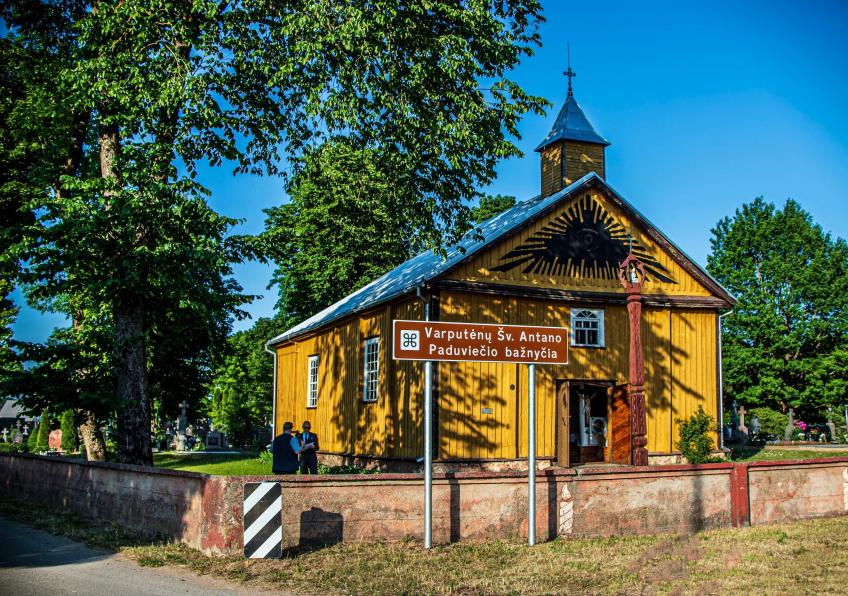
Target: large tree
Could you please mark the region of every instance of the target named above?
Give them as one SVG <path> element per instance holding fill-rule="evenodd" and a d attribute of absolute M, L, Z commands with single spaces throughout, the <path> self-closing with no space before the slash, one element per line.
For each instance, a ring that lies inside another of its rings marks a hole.
<path fill-rule="evenodd" d="M 340 133 L 363 150 L 379 144 L 392 171 L 411 172 L 410 189 L 393 209 L 404 220 L 420 222 L 420 241 L 435 248 L 464 232 L 468 211 L 463 202 L 494 177 L 497 160 L 519 153 L 511 140 L 522 113 L 543 108 L 543 100 L 527 95 L 504 76 L 538 41 L 539 2 L 532 0 L 407 3 L 388 0 L 337 2 L 330 0 L 215 0 L 144 2 L 138 0 L 48 3 L 6 0 L 2 5 L 9 43 L 21 48 L 46 48 L 45 61 L 59 55 L 50 85 L 31 85 L 27 96 L 53 121 L 40 128 L 48 146 L 68 146 L 66 165 L 51 197 L 31 206 L 41 217 L 26 257 L 34 299 L 69 313 L 81 328 L 87 325 L 86 311 L 105 316 L 112 331 L 109 348 L 119 431 L 119 460 L 150 464 L 150 353 L 156 333 L 175 311 L 195 315 L 198 321 L 225 326 L 241 300 L 238 289 L 227 279 L 229 262 L 245 257 L 248 247 L 224 236 L 229 223 L 205 206 L 201 188 L 191 181 L 199 161 L 233 161 L 237 172 L 278 173 L 281 156 L 296 157 Z"/>
<path fill-rule="evenodd" d="M 361 149 L 344 140 L 337 140 L 309 152 L 304 158 L 303 167 L 293 177 L 289 186 L 289 202 L 267 210 L 266 231 L 263 236 L 267 253 L 277 265 L 271 282 L 279 287 L 278 311 L 285 326 L 293 325 L 368 283 L 407 259 L 421 243 L 416 237 L 417 227 L 398 212 L 409 191 L 410 173 L 393 170 L 381 152 L 371 149 Z"/>
<path fill-rule="evenodd" d="M 733 217 L 722 219 L 712 231 L 712 252 L 708 258 L 708 270 L 739 299 L 733 314 L 726 319 L 724 333 L 724 380 L 728 395 L 749 406 L 769 406 L 785 412 L 790 406 L 813 416 L 829 406 L 848 402 L 848 244 L 827 234 L 797 202 L 788 199 L 781 210 L 760 198 L 739 208 Z"/>

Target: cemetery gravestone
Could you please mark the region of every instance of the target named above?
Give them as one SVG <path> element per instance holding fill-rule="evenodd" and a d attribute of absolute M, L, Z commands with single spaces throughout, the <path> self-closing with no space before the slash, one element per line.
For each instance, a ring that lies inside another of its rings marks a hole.
<path fill-rule="evenodd" d="M 747 442 L 749 433 L 749 429 L 745 424 L 745 417 L 746 411 L 743 405 L 738 408 L 738 417 L 739 421 L 738 426 L 738 430 L 740 438 L 743 442 Z"/>
<path fill-rule="evenodd" d="M 751 419 L 751 433 L 755 438 L 761 431 L 762 427 L 759 419 L 755 414 Z"/>
<path fill-rule="evenodd" d="M 830 442 L 837 442 L 836 437 L 836 428 L 834 422 L 831 420 L 829 418 L 826 424 L 829 430 L 829 438 Z"/>
<path fill-rule="evenodd" d="M 784 440 L 788 442 L 792 440 L 792 436 L 794 429 L 794 410 L 791 408 L 789 408 L 788 417 L 788 422 L 786 428 L 785 426 Z"/>
<path fill-rule="evenodd" d="M 217 450 L 222 448 L 221 441 L 221 434 L 218 430 L 214 430 L 207 433 L 206 440 L 206 450 Z"/>
<path fill-rule="evenodd" d="M 4 428 L 2 432 L 3 440 L 4 443 L 8 443 L 8 437 L 9 433 L 8 429 L 6 429 Z"/>
<path fill-rule="evenodd" d="M 57 451 L 61 451 L 61 444 L 62 432 L 59 428 L 50 432 L 48 436 L 48 445 L 49 449 Z"/>
<path fill-rule="evenodd" d="M 176 443 L 176 449 L 179 451 L 183 451 L 187 450 L 186 434 L 187 426 L 187 417 L 186 413 L 189 406 L 187 402 L 184 399 L 179 405 L 182 410 L 177 422 Z"/>

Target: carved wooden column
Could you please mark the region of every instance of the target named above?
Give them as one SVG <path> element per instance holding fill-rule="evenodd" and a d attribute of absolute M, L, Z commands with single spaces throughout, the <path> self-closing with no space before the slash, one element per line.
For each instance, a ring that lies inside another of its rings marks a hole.
<path fill-rule="evenodd" d="M 644 392 L 644 363 L 641 337 L 642 285 L 645 279 L 644 265 L 631 253 L 619 266 L 619 279 L 627 294 L 627 303 L 630 331 L 629 354 L 629 383 L 628 392 L 630 402 L 632 465 L 648 465 L 646 429 L 646 408 Z"/>

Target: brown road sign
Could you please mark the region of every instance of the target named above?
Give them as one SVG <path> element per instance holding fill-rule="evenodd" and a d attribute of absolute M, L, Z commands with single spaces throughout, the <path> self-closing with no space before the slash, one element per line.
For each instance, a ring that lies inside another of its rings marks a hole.
<path fill-rule="evenodd" d="M 395 320 L 393 324 L 393 359 L 400 360 L 469 361 L 549 364 L 567 364 L 568 332 L 566 328 L 552 327 L 446 322 Z"/>

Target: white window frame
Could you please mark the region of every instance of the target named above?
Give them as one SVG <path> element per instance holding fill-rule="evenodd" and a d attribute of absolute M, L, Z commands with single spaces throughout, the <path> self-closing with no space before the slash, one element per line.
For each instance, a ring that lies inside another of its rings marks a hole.
<path fill-rule="evenodd" d="M 318 404 L 319 382 L 319 368 L 320 364 L 319 355 L 312 355 L 308 357 L 307 378 L 307 408 L 316 408 Z"/>
<path fill-rule="evenodd" d="M 601 348 L 605 347 L 604 316 L 604 309 L 578 308 L 571 308 L 571 346 L 576 347 L 597 347 Z M 577 343 L 577 323 L 581 321 L 592 321 L 597 319 L 598 327 L 598 343 Z M 588 312 L 594 315 L 595 319 L 589 317 L 581 316 L 580 315 Z"/>
<path fill-rule="evenodd" d="M 371 403 L 378 401 L 379 393 L 380 346 L 380 337 L 374 337 L 365 340 L 363 359 L 363 401 Z M 369 355 L 374 356 L 369 361 Z"/>

